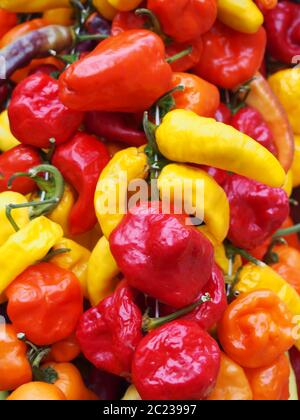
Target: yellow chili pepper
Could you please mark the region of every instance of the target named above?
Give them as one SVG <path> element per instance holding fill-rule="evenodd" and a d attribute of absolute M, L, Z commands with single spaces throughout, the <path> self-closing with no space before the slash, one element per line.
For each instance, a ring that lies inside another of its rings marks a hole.
<path fill-rule="evenodd" d="M 28 201 L 24 195 L 10 191 L 0 193 L 0 246 L 3 245 L 10 236 L 16 232 L 6 216 L 6 206 L 9 204 L 22 204 L 28 202 Z M 17 209 L 12 209 L 11 214 L 18 226 L 22 228 L 24 226 L 29 223 L 29 208 L 21 208 Z"/>
<path fill-rule="evenodd" d="M 62 228 L 57 224 L 51 221 L 45 217 L 41 216 L 31 221 L 17 232 L 11 235 L 5 243 L 0 248 L 0 294 L 4 292 L 11 282 L 28 267 L 44 257 L 48 252 L 63 235 Z"/>
<path fill-rule="evenodd" d="M 295 329 L 297 329 L 297 322 L 300 323 L 300 319 L 296 319 L 296 317 L 300 317 L 300 297 L 296 290 L 290 285 L 278 274 L 270 267 L 266 264 L 256 265 L 252 263 L 247 263 L 239 273 L 238 281 L 233 290 L 244 294 L 245 293 L 256 290 L 263 289 L 267 289 L 271 290 L 278 295 L 278 297 L 282 300 L 293 315 L 295 315 Z M 299 338 L 296 345 L 299 350 L 300 348 L 300 340 Z"/>
<path fill-rule="evenodd" d="M 20 144 L 18 140 L 15 138 L 11 132 L 9 122 L 8 114 L 7 109 L 0 114 L 0 151 L 4 152 L 11 149 L 16 146 Z"/>
<path fill-rule="evenodd" d="M 284 184 L 282 188 L 286 193 L 288 196 L 289 197 L 291 196 L 293 188 L 293 173 L 291 168 L 286 175 L 285 183 Z"/>
<path fill-rule="evenodd" d="M 103 236 L 99 241 L 92 253 L 88 265 L 87 284 L 90 303 L 94 306 L 98 304 L 102 300 L 113 292 L 118 282 L 117 276 L 119 272 L 119 269 L 111 253 L 108 240 Z"/>
<path fill-rule="evenodd" d="M 291 170 L 292 170 L 293 178 L 293 186 L 294 188 L 299 186 L 300 184 L 300 135 L 295 135 L 295 146 L 294 159 Z"/>
<path fill-rule="evenodd" d="M 109 0 L 93 0 L 93 4 L 94 6 L 101 15 L 106 19 L 112 21 L 116 14 L 117 14 L 118 10 L 115 9 L 108 1 Z"/>
<path fill-rule="evenodd" d="M 108 0 L 108 2 L 111 6 L 120 11 L 128 11 L 133 10 L 143 1 L 141 0 Z"/>
<path fill-rule="evenodd" d="M 226 238 L 229 228 L 229 205 L 227 197 L 223 189 L 217 183 L 214 179 L 203 170 L 183 165 L 175 164 L 171 164 L 164 167 L 158 179 L 158 186 L 162 199 L 166 194 L 173 201 L 177 198 L 181 197 L 184 202 L 190 209 L 198 207 L 196 211 L 199 214 L 203 213 L 203 219 L 212 235 L 221 243 Z M 197 192 L 197 183 L 200 189 Z"/>
<path fill-rule="evenodd" d="M 59 8 L 63 8 L 70 7 L 70 0 L 0 0 L 0 8 L 7 10 L 11 12 L 24 13 L 37 13 L 42 12 L 46 10 Z"/>
<path fill-rule="evenodd" d="M 122 399 L 123 400 L 132 400 L 130 401 L 138 400 L 142 400 L 135 386 L 134 385 L 130 385 L 126 391 Z"/>
<path fill-rule="evenodd" d="M 65 236 L 69 236 L 69 231 L 68 222 L 70 213 L 75 202 L 75 194 L 72 188 L 67 184 L 65 184 L 64 194 L 60 202 L 56 208 L 47 216 L 50 219 L 54 222 L 60 225 L 63 229 Z"/>
<path fill-rule="evenodd" d="M 81 285 L 84 296 L 88 299 L 87 284 L 87 271 L 89 259 L 91 255 L 90 251 L 80 245 L 74 241 L 66 238 L 63 238 L 57 242 L 52 249 L 54 252 L 61 249 L 65 249 L 70 251 L 55 256 L 51 258 L 50 262 L 62 268 L 67 269 L 71 271 L 75 274 L 79 281 Z"/>
<path fill-rule="evenodd" d="M 268 81 L 272 89 L 279 99 L 283 106 L 287 112 L 290 123 L 293 129 L 294 133 L 300 134 L 300 117 L 299 119 L 300 111 L 300 68 L 296 67 L 296 68 L 282 70 L 275 73 L 269 77 Z"/>
<path fill-rule="evenodd" d="M 59 8 L 55 9 L 52 9 L 48 10 L 43 13 L 43 18 L 49 22 L 49 24 L 54 24 L 66 26 L 70 26 L 73 24 L 74 20 L 74 12 L 75 11 L 70 8 Z"/>
<path fill-rule="evenodd" d="M 247 33 L 256 33 L 263 23 L 264 21 L 264 16 L 256 5 L 252 0 L 218 0 L 218 19 L 225 24 L 235 30 L 240 32 Z"/>
<path fill-rule="evenodd" d="M 96 189 L 95 196 L 95 208 L 97 217 L 101 228 L 104 235 L 108 238 L 113 230 L 118 226 L 125 213 L 124 205 L 126 205 L 125 200 L 129 182 L 138 179 L 145 179 L 148 171 L 147 158 L 144 152 L 139 150 L 135 147 L 131 147 L 123 150 L 115 154 L 108 164 L 101 173 Z"/>
<path fill-rule="evenodd" d="M 170 160 L 185 163 L 187 162 L 208 165 L 233 172 L 261 182 L 272 187 L 280 187 L 284 184 L 285 178 L 285 172 L 276 158 L 265 148 L 248 136 L 240 132 L 234 128 L 225 124 L 217 122 L 214 119 L 202 117 L 190 111 L 182 110 L 177 109 L 167 114 L 156 132 L 156 137 L 158 146 L 162 154 Z"/>

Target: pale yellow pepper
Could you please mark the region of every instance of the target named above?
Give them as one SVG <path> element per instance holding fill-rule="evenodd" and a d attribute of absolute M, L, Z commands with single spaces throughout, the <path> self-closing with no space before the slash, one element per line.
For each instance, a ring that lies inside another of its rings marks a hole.
<path fill-rule="evenodd" d="M 0 151 L 4 152 L 7 151 L 20 144 L 20 143 L 13 135 L 10 129 L 8 114 L 7 109 L 0 114 Z"/>
<path fill-rule="evenodd" d="M 71 7 L 70 0 L 0 0 L 0 8 L 13 12 L 22 13 L 37 13 L 42 12 L 46 10 L 52 9 L 61 8 Z M 86 0 L 82 0 L 83 3 Z"/>
<path fill-rule="evenodd" d="M 4 292 L 11 282 L 28 267 L 44 257 L 63 235 L 62 228 L 57 224 L 49 220 L 48 218 L 41 216 L 31 221 L 17 232 L 11 235 L 5 243 L 0 248 L 0 294 Z"/>
<path fill-rule="evenodd" d="M 293 178 L 293 187 L 295 188 L 299 186 L 300 186 L 300 135 L 295 135 L 295 145 L 294 158 L 291 170 L 292 170 Z"/>
<path fill-rule="evenodd" d="M 266 264 L 256 265 L 252 263 L 247 263 L 239 273 L 238 281 L 233 290 L 241 293 L 245 293 L 256 290 L 263 289 L 267 289 L 271 290 L 278 295 L 278 296 L 286 305 L 290 311 L 295 317 L 295 332 L 297 328 L 297 323 L 300 324 L 300 296 L 294 288 L 290 285 L 278 274 L 270 267 Z M 295 344 L 300 351 L 300 337 Z"/>
<path fill-rule="evenodd" d="M 71 26 L 74 22 L 74 18 L 75 14 L 73 9 L 69 8 L 58 8 L 56 9 L 52 9 L 48 10 L 43 13 L 43 18 L 47 20 L 50 24 L 54 24 L 66 26 Z"/>
<path fill-rule="evenodd" d="M 296 67 L 278 71 L 268 78 L 268 81 L 272 89 L 280 101 L 287 112 L 289 120 L 295 134 L 300 134 L 300 117 L 299 119 L 300 111 L 300 68 Z"/>
<path fill-rule="evenodd" d="M 256 5 L 253 0 L 218 0 L 218 19 L 226 25 L 237 31 L 244 33 L 256 33 L 262 25 L 264 21 L 264 17 L 262 13 Z"/>
<path fill-rule="evenodd" d="M 50 219 L 54 222 L 59 224 L 63 229 L 65 237 L 69 235 L 69 227 L 68 225 L 70 213 L 75 203 L 75 194 L 73 190 L 69 184 L 65 184 L 64 194 L 60 202 L 56 208 L 47 216 Z"/>
<path fill-rule="evenodd" d="M 6 209 L 7 205 L 12 204 L 20 204 L 27 203 L 28 201 L 25 196 L 16 192 L 8 191 L 0 193 L 0 247 L 4 244 L 9 237 L 11 235 L 15 233 L 14 229 L 6 215 Z M 11 214 L 17 225 L 21 228 L 29 223 L 29 208 L 20 208 L 18 209 L 12 209 Z"/>
<path fill-rule="evenodd" d="M 280 187 L 284 184 L 286 175 L 284 170 L 274 155 L 256 141 L 232 127 L 222 123 L 217 122 L 211 118 L 201 117 L 191 111 L 181 110 L 178 109 L 170 112 L 166 115 L 156 132 L 156 139 L 160 152 L 167 158 L 172 161 L 183 163 L 191 163 L 202 164 L 230 171 L 258 181 L 272 187 Z"/>
<path fill-rule="evenodd" d="M 293 188 L 293 173 L 291 168 L 286 175 L 285 183 L 284 184 L 282 188 L 286 193 L 288 196 L 289 197 L 291 196 Z"/>
<path fill-rule="evenodd" d="M 146 179 L 148 172 L 147 158 L 144 152 L 133 147 L 122 150 L 115 154 L 108 164 L 101 173 L 96 189 L 94 203 L 97 217 L 103 234 L 108 238 L 113 230 L 117 227 L 126 212 L 125 208 L 126 204 L 127 189 L 129 182 L 138 179 Z"/>
<path fill-rule="evenodd" d="M 210 175 L 203 170 L 185 165 L 175 164 L 170 164 L 164 167 L 158 179 L 158 187 L 160 191 L 160 195 L 162 200 L 166 197 L 170 197 L 172 203 L 176 198 L 182 198 L 183 202 L 189 207 L 186 210 L 198 207 L 195 214 L 202 214 L 204 221 L 212 235 L 221 243 L 226 238 L 229 228 L 229 205 L 227 197 L 224 191 Z M 197 182 L 199 187 L 197 191 Z M 190 210 L 187 214 L 191 214 Z"/>
<path fill-rule="evenodd" d="M 79 281 L 81 285 L 84 296 L 88 299 L 87 282 L 87 274 L 88 264 L 91 254 L 91 252 L 74 241 L 66 238 L 63 238 L 57 242 L 52 249 L 54 251 L 62 249 L 66 249 L 70 251 L 54 256 L 50 261 L 50 262 L 62 268 L 67 269 L 71 271 L 75 274 Z"/>
<path fill-rule="evenodd" d="M 115 16 L 118 12 L 118 10 L 113 7 L 108 1 L 109 0 L 93 0 L 93 4 L 94 6 L 101 15 L 106 19 L 112 21 Z"/>
<path fill-rule="evenodd" d="M 128 11 L 136 9 L 143 0 L 108 0 L 108 2 L 111 6 L 120 11 Z"/>
<path fill-rule="evenodd" d="M 126 391 L 122 399 L 123 400 L 132 400 L 130 401 L 138 400 L 142 400 L 142 399 L 139 394 L 135 386 L 134 385 L 130 385 Z"/>
<path fill-rule="evenodd" d="M 88 264 L 87 283 L 88 292 L 90 301 L 93 306 L 97 305 L 102 300 L 113 292 L 119 280 L 116 277 L 120 271 L 114 258 L 111 253 L 108 240 L 103 236 L 99 241 L 92 253 Z"/>

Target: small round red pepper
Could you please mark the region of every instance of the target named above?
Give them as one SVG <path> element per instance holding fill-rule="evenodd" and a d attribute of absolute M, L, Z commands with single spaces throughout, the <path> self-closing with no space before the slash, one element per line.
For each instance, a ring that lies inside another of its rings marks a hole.
<path fill-rule="evenodd" d="M 219 371 L 221 354 L 218 345 L 212 337 L 195 322 L 182 320 L 174 321 L 154 330 L 144 337 L 137 347 L 132 364 L 132 379 L 142 399 L 149 400 L 188 400 L 193 399 L 198 400 L 205 399 L 210 393 L 215 385 Z"/>
<path fill-rule="evenodd" d="M 131 286 L 175 308 L 180 308 L 193 303 L 210 278 L 213 262 L 213 248 L 209 240 L 194 227 L 186 225 L 187 215 L 169 214 L 162 214 L 160 203 L 153 202 L 151 203 L 143 203 L 139 206 L 130 210 L 119 225 L 112 233 L 109 240 L 112 253 L 119 267 Z"/>
<path fill-rule="evenodd" d="M 39 72 L 24 79 L 14 90 L 8 109 L 11 130 L 14 135 L 20 142 L 42 148 L 50 148 L 50 139 L 55 139 L 56 144 L 60 144 L 66 141 L 74 134 L 81 124 L 83 119 L 83 113 L 71 110 L 64 106 L 59 99 L 59 87 L 58 82 L 45 73 Z"/>
<path fill-rule="evenodd" d="M 8 189 L 8 182 L 12 175 L 19 172 L 26 172 L 32 168 L 41 164 L 42 163 L 42 159 L 36 148 L 24 145 L 19 145 L 0 155 L 0 192 L 7 191 Z M 25 177 L 20 178 L 13 179 L 11 190 L 25 195 L 33 192 L 36 188 L 35 182 Z"/>
<path fill-rule="evenodd" d="M 69 228 L 72 235 L 76 235 L 84 233 L 92 229 L 97 222 L 95 211 L 93 203 L 96 186 L 100 175 L 110 158 L 108 151 L 104 144 L 95 137 L 79 131 L 70 141 L 57 147 L 54 153 L 52 160 L 53 165 L 59 169 L 68 183 L 72 185 L 78 194 L 78 198 L 74 206 L 71 211 L 69 219 Z"/>

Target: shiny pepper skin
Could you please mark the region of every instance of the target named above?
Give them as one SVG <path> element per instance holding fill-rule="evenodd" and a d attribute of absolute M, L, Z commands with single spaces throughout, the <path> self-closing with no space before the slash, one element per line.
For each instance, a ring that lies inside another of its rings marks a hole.
<path fill-rule="evenodd" d="M 196 298 L 208 281 L 211 273 L 213 261 L 213 248 L 209 240 L 192 226 L 186 225 L 186 215 L 162 214 L 160 204 L 153 201 L 151 206 L 147 203 L 143 203 L 126 215 L 119 225 L 112 233 L 109 239 L 112 253 L 119 267 L 131 286 L 149 295 L 158 299 L 162 302 L 175 308 L 180 308 L 191 304 Z"/>
<path fill-rule="evenodd" d="M 220 364 L 220 349 L 214 339 L 210 336 L 194 321 L 174 321 L 154 330 L 144 337 L 138 346 L 134 356 L 132 367 L 132 379 L 135 386 L 142 399 L 147 400 L 185 400 L 194 399 L 198 400 L 205 399 L 211 392 L 216 382 Z"/>
<path fill-rule="evenodd" d="M 194 69 L 195 74 L 220 87 L 228 89 L 232 89 L 241 84 L 251 79 L 260 67 L 264 57 L 266 42 L 266 35 L 265 30 L 261 27 L 256 34 L 243 34 L 232 29 L 217 21 L 210 31 L 203 35 L 204 49 L 201 59 Z"/>
<path fill-rule="evenodd" d="M 170 89 L 172 74 L 171 67 L 165 60 L 165 48 L 163 42 L 159 36 L 147 30 L 131 30 L 107 39 L 99 44 L 95 50 L 81 60 L 71 65 L 60 77 L 60 98 L 64 104 L 72 109 L 84 111 L 131 112 L 145 111 L 160 97 Z"/>
<path fill-rule="evenodd" d="M 8 110 L 11 130 L 14 135 L 20 142 L 41 148 L 49 148 L 51 138 L 55 139 L 56 144 L 60 144 L 66 142 L 76 131 L 81 125 L 83 118 L 83 113 L 68 109 L 59 99 L 59 83 L 45 73 L 39 72 L 28 77 L 15 88 Z"/>
<path fill-rule="evenodd" d="M 274 9 L 270 10 L 265 13 L 265 25 L 267 33 L 268 43 L 268 50 L 273 58 L 289 65 L 293 63 L 293 58 L 299 55 L 300 47 L 300 36 L 299 32 L 300 18 L 300 5 L 290 1 L 281 1 Z"/>
<path fill-rule="evenodd" d="M 99 369 L 121 376 L 128 378 L 130 376 L 132 359 L 136 347 L 142 338 L 142 315 L 140 310 L 134 302 L 133 290 L 129 286 L 127 282 L 123 281 L 119 285 L 114 293 L 102 301 L 96 306 L 90 309 L 83 314 L 78 325 L 76 335 L 82 351 L 86 358 Z"/>
<path fill-rule="evenodd" d="M 271 188 L 265 185 L 238 175 L 232 175 L 227 177 L 223 187 L 227 195 L 230 205 L 230 226 L 228 238 L 236 246 L 246 249 L 252 249 L 261 244 L 281 226 L 288 216 L 289 212 L 289 204 L 287 195 L 282 189 L 276 188 Z"/>
<path fill-rule="evenodd" d="M 71 235 L 76 235 L 84 233 L 92 229 L 97 222 L 97 220 L 93 204 L 96 187 L 99 177 L 103 169 L 109 161 L 109 154 L 104 144 L 95 137 L 79 131 L 70 141 L 56 148 L 52 161 L 53 165 L 59 169 L 64 177 L 74 188 L 78 194 L 78 198 L 70 213 L 69 222 L 69 227 Z"/>
<path fill-rule="evenodd" d="M 8 185 L 7 185 L 9 178 L 17 172 L 26 172 L 32 168 L 42 163 L 42 160 L 38 150 L 33 147 L 24 145 L 18 145 L 11 149 L 0 155 L 0 171 L 1 175 L 0 180 L 0 192 L 8 191 Z M 20 178 L 17 178 L 13 181 L 11 190 L 25 195 L 32 192 L 36 189 L 35 183 L 31 179 L 24 177 Z"/>
<path fill-rule="evenodd" d="M 172 3 L 168 0 L 148 0 L 147 5 L 148 9 L 154 12 L 162 25 L 164 32 L 177 42 L 188 42 L 197 38 L 210 29 L 216 20 L 217 14 L 217 4 L 216 0 L 172 0 Z"/>

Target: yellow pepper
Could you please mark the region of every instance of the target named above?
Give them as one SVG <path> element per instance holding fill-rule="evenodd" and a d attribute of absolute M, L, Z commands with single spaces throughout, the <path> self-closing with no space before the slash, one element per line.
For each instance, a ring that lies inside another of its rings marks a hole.
<path fill-rule="evenodd" d="M 122 399 L 123 400 L 132 400 L 130 401 L 138 400 L 142 400 L 135 386 L 134 385 L 130 385 L 126 391 Z"/>
<path fill-rule="evenodd" d="M 114 258 L 111 253 L 108 240 L 103 236 L 99 241 L 92 253 L 88 264 L 87 283 L 89 297 L 90 303 L 94 306 L 98 304 L 102 300 L 113 292 L 119 280 L 115 278 L 119 273 L 119 269 Z"/>
<path fill-rule="evenodd" d="M 71 271 L 75 274 L 79 281 L 81 285 L 84 296 L 88 299 L 87 284 L 87 272 L 88 264 L 91 254 L 89 250 L 83 247 L 74 241 L 66 238 L 61 238 L 54 246 L 52 250 L 55 251 L 62 249 L 68 249 L 69 251 L 55 256 L 51 258 L 50 262 L 62 268 L 67 269 Z"/>
<path fill-rule="evenodd" d="M 109 0 L 93 0 L 93 4 L 94 6 L 101 15 L 106 19 L 112 21 L 118 11 L 107 1 Z"/>
<path fill-rule="evenodd" d="M 14 229 L 6 215 L 6 206 L 9 204 L 22 204 L 28 202 L 28 201 L 24 195 L 15 192 L 7 191 L 0 193 L 0 247 L 4 244 L 9 237 L 11 235 L 15 233 Z M 29 223 L 29 208 L 20 208 L 18 209 L 14 209 L 10 212 L 15 221 L 18 226 L 22 228 L 24 226 Z"/>
<path fill-rule="evenodd" d="M 0 248 L 0 294 L 4 292 L 11 282 L 28 267 L 44 257 L 48 252 L 63 235 L 62 228 L 57 224 L 51 221 L 45 217 L 41 216 L 31 221 L 17 232 L 11 235 L 5 243 Z"/>
<path fill-rule="evenodd" d="M 147 158 L 144 152 L 139 150 L 135 147 L 131 147 L 123 150 L 115 154 L 111 160 L 101 173 L 96 189 L 94 202 L 97 217 L 103 234 L 108 238 L 113 230 L 118 226 L 124 215 L 125 211 L 124 207 L 128 184 L 131 181 L 138 179 L 146 179 L 148 171 Z M 109 202 L 113 206 L 110 210 Z"/>
<path fill-rule="evenodd" d="M 72 188 L 67 184 L 65 184 L 64 194 L 60 202 L 56 208 L 47 216 L 50 219 L 54 222 L 60 225 L 63 229 L 65 237 L 69 235 L 68 221 L 70 213 L 75 202 L 75 194 Z"/>
<path fill-rule="evenodd" d="M 237 31 L 245 33 L 256 33 L 264 22 L 264 17 L 260 10 L 252 0 L 218 0 L 218 19 L 226 25 Z"/>
<path fill-rule="evenodd" d="M 280 187 L 284 184 L 285 178 L 285 172 L 276 158 L 265 148 L 248 136 L 240 132 L 234 128 L 225 124 L 217 122 L 214 119 L 202 117 L 190 111 L 177 109 L 167 114 L 156 132 L 156 139 L 160 151 L 164 156 L 170 160 L 183 163 L 187 162 L 212 166 L 239 174 L 258 181 L 272 187 Z"/>
<path fill-rule="evenodd" d="M 256 265 L 252 263 L 247 263 L 239 273 L 238 281 L 233 290 L 244 294 L 245 293 L 255 290 L 262 289 L 267 289 L 271 290 L 278 295 L 278 296 L 286 305 L 292 314 L 296 317 L 300 317 L 300 297 L 296 290 L 290 285 L 278 274 L 270 267 L 266 264 Z M 296 344 L 297 347 L 300 351 L 300 338 Z M 296 322 L 300 322 L 300 319 L 296 319 Z M 297 328 L 297 324 L 295 322 L 295 329 Z"/>
<path fill-rule="evenodd" d="M 175 164 L 171 164 L 164 167 L 158 179 L 158 186 L 162 200 L 166 194 L 173 201 L 178 194 L 177 190 L 185 203 L 189 205 L 189 209 L 198 207 L 197 214 L 203 213 L 203 219 L 212 235 L 221 243 L 226 238 L 229 228 L 229 205 L 227 197 L 223 189 L 217 183 L 214 179 L 203 170 L 184 165 Z M 197 182 L 202 183 L 201 189 L 197 190 Z M 185 194 L 185 191 L 191 194 Z M 202 200 L 199 198 L 202 194 Z"/>
<path fill-rule="evenodd" d="M 293 188 L 293 173 L 291 168 L 286 175 L 285 183 L 284 184 L 282 188 L 286 193 L 288 196 L 289 197 L 291 196 Z"/>
<path fill-rule="evenodd" d="M 0 8 L 4 9 L 11 12 L 22 13 L 37 13 L 42 12 L 46 10 L 60 8 L 65 8 L 70 7 L 70 0 L 0 0 Z"/>
<path fill-rule="evenodd" d="M 0 114 L 0 151 L 4 152 L 11 149 L 16 146 L 20 144 L 18 140 L 15 138 L 11 132 L 9 122 L 8 114 L 7 109 Z"/>
<path fill-rule="evenodd" d="M 300 135 L 295 135 L 295 146 L 294 159 L 291 170 L 292 170 L 293 178 L 293 186 L 294 188 L 299 186 L 300 184 Z"/>
<path fill-rule="evenodd" d="M 141 0 L 108 0 L 108 2 L 111 6 L 120 11 L 128 11 L 133 10 L 143 1 Z"/>
<path fill-rule="evenodd" d="M 289 120 L 295 134 L 300 134 L 300 117 L 299 119 L 300 111 L 300 68 L 296 67 L 295 68 L 282 70 L 275 73 L 269 77 L 268 81 L 272 89 L 279 99 L 283 106 L 287 112 Z"/>
<path fill-rule="evenodd" d="M 59 8 L 55 9 L 52 9 L 48 10 L 43 13 L 43 18 L 49 22 L 49 24 L 54 24 L 66 26 L 71 26 L 74 22 L 74 12 L 75 11 L 70 8 Z"/>

